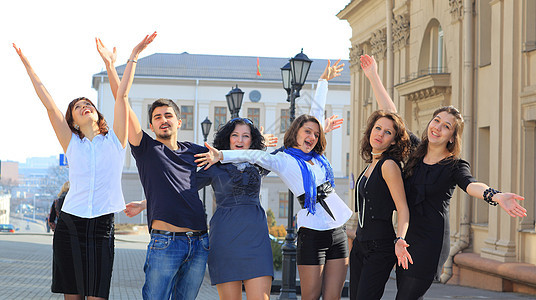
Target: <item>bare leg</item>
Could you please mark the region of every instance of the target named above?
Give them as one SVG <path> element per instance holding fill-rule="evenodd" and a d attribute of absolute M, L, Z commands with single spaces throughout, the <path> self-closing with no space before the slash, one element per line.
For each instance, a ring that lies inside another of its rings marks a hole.
<path fill-rule="evenodd" d="M 90 300 L 106 300 L 106 298 L 98 297 L 88 296 L 87 299 Z"/>
<path fill-rule="evenodd" d="M 64 294 L 64 299 L 67 300 L 83 300 L 83 297 L 81 295 L 75 294 Z"/>
<path fill-rule="evenodd" d="M 339 259 L 327 260 L 325 265 L 324 270 L 322 285 L 322 295 L 324 300 L 331 300 L 340 299 L 347 273 L 349 258 L 341 258 Z"/>
<path fill-rule="evenodd" d="M 301 290 L 301 300 L 319 300 L 322 290 L 322 279 L 323 275 L 324 265 L 298 265 L 298 269 L 300 278 Z"/>
<path fill-rule="evenodd" d="M 231 281 L 233 282 L 228 282 L 216 285 L 218 290 L 219 298 L 222 300 L 241 300 L 242 298 L 242 282 L 240 281 Z"/>
<path fill-rule="evenodd" d="M 269 300 L 272 280 L 272 276 L 264 276 L 262 277 L 258 277 L 250 279 L 244 281 L 245 291 L 246 289 L 246 295 L 248 300 Z"/>

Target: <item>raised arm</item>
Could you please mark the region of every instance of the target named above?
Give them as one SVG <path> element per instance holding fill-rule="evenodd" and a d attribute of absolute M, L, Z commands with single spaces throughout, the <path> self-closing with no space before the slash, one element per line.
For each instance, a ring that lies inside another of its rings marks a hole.
<path fill-rule="evenodd" d="M 322 75 L 320 76 L 315 94 L 312 102 L 311 107 L 309 114 L 316 117 L 321 123 L 322 127 L 324 127 L 324 114 L 327 96 L 328 88 L 328 81 L 336 77 L 340 76 L 343 69 L 344 64 L 340 64 L 340 58 L 337 62 L 332 65 L 329 59 L 325 69 Z"/>
<path fill-rule="evenodd" d="M 104 45 L 100 39 L 96 38 L 96 42 L 97 50 L 104 62 L 106 67 L 112 93 L 115 99 L 117 99 L 117 93 L 119 88 L 120 82 L 119 77 L 115 68 L 116 55 L 116 51 L 114 47 L 113 52 L 109 51 Z M 139 120 L 129 104 L 128 106 L 128 140 L 132 145 L 137 146 L 139 145 L 143 134 Z"/>
<path fill-rule="evenodd" d="M 32 68 L 28 60 L 23 54 L 20 48 L 18 48 L 13 42 L 13 46 L 25 67 L 28 74 L 32 82 L 34 88 L 39 98 L 46 109 L 48 116 L 57 138 L 61 145 L 64 152 L 66 152 L 72 135 L 72 133 L 63 114 L 59 110 L 52 98 L 41 81 Z"/>
<path fill-rule="evenodd" d="M 362 55 L 360 58 L 362 68 L 365 74 L 369 80 L 373 89 L 374 94 L 379 107 L 379 109 L 395 113 L 397 112 L 397 108 L 383 85 L 377 71 L 377 66 L 376 62 L 374 58 L 368 55 Z"/>
<path fill-rule="evenodd" d="M 153 41 L 157 34 L 155 32 L 151 35 L 146 35 L 144 39 L 139 44 L 135 46 L 129 58 L 121 81 L 117 92 L 114 110 L 114 131 L 125 148 L 128 138 L 127 134 L 128 130 L 127 129 L 129 114 L 129 110 L 135 116 L 130 107 L 128 100 L 128 94 L 132 85 L 133 80 L 139 54 Z M 133 139 L 141 138 L 142 133 L 138 121 L 138 126 L 134 125 L 132 129 L 134 131 L 132 135 Z M 139 127 L 139 132 L 136 132 L 137 127 Z"/>

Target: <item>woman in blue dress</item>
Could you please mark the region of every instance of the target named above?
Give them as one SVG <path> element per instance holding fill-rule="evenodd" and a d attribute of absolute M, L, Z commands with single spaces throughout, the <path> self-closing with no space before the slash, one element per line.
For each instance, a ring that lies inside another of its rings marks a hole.
<path fill-rule="evenodd" d="M 265 211 L 261 206 L 259 196 L 262 176 L 268 172 L 256 165 L 248 163 L 238 163 L 236 164 L 219 164 L 213 168 L 198 172 L 199 183 L 212 184 L 215 195 L 217 208 L 210 221 L 209 239 L 210 249 L 208 260 L 208 265 L 211 283 L 217 286 L 220 299 L 242 299 L 242 282 L 246 291 L 247 299 L 269 299 L 271 284 L 274 273 L 273 268 L 273 260 Z M 264 150 L 266 146 L 262 135 L 249 119 L 241 118 L 235 118 L 219 129 L 215 136 L 214 146 L 225 150 L 250 149 Z"/>

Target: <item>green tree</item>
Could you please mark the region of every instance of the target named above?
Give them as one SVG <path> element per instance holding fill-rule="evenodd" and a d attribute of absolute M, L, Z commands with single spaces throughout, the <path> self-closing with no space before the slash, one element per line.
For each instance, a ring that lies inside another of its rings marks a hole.
<path fill-rule="evenodd" d="M 267 214 L 267 219 L 268 227 L 269 229 L 275 226 L 276 226 L 276 219 L 274 214 L 272 210 L 270 209 L 269 208 L 266 214 Z"/>

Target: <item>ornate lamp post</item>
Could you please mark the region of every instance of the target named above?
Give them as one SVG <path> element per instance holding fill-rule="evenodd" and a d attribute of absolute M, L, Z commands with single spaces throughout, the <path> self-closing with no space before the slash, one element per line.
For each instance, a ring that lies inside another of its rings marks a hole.
<path fill-rule="evenodd" d="M 281 291 L 279 299 L 297 299 L 296 294 L 296 235 L 293 223 L 294 211 L 293 213 L 294 196 L 290 189 L 288 192 L 288 219 L 287 234 L 282 249 L 283 258 L 282 283 Z M 290 124 L 295 120 L 295 100 L 300 96 L 299 92 L 306 80 L 312 61 L 304 54 L 303 50 L 288 62 L 281 70 L 283 86 L 286 91 L 288 96 L 287 101 L 290 102 Z"/>
<path fill-rule="evenodd" d="M 206 118 L 201 124 L 202 133 L 204 138 L 204 142 L 207 142 L 207 138 L 211 128 L 212 124 L 212 122 L 206 116 Z M 206 216 L 206 187 L 203 187 L 203 205 L 205 213 L 205 218 Z"/>
<path fill-rule="evenodd" d="M 231 118 L 238 118 L 239 116 L 239 111 L 240 111 L 243 99 L 244 93 L 241 89 L 238 88 L 237 84 L 236 87 L 231 90 L 226 96 L 226 98 L 227 104 L 231 114 Z"/>

